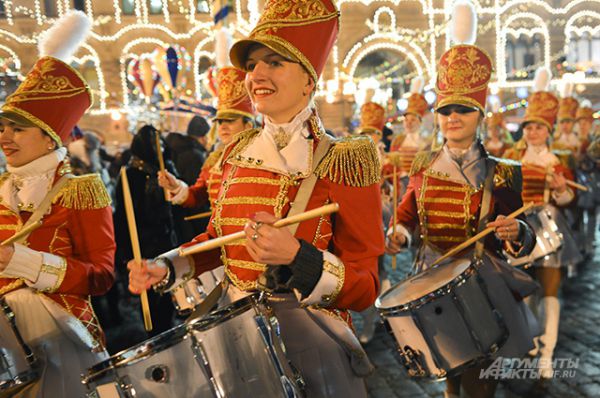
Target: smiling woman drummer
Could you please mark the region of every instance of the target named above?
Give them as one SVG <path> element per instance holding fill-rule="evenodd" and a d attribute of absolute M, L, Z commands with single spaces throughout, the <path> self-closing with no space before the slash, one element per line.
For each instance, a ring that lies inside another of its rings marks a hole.
<path fill-rule="evenodd" d="M 520 187 L 520 168 L 517 164 L 490 157 L 484 149 L 479 136 L 482 129 L 488 84 L 492 71 L 492 60 L 483 50 L 471 44 L 475 41 L 475 31 L 464 33 L 464 27 L 476 26 L 474 6 L 470 3 L 460 2 L 455 5 L 453 20 L 455 45 L 445 52 L 439 60 L 436 87 L 438 95 L 435 111 L 444 143 L 441 149 L 418 154 L 412 166 L 408 190 L 397 210 L 398 225 L 388 233 L 387 251 L 393 253 L 410 244 L 413 231 L 419 226 L 423 246 L 418 249 L 416 271 L 421 272 L 440 256 L 486 227 L 493 227 L 495 232 L 477 246 L 474 253 L 469 247 L 452 258 L 487 258 L 479 269 L 481 275 L 493 277 L 487 280 L 491 303 L 501 314 L 511 333 L 496 355 L 515 357 L 524 356 L 532 345 L 532 335 L 522 311 L 527 311 L 526 306 L 514 299 L 529 292 L 511 288 L 510 281 L 516 271 L 496 260 L 503 248 L 517 256 L 529 253 L 535 243 L 531 229 L 524 221 L 505 217 L 521 206 Z M 446 396 L 492 397 L 494 393 L 496 381 L 479 379 L 479 368 L 475 366 L 447 379 Z M 456 349 L 452 342 L 468 336 L 439 336 L 435 338 L 448 341 L 448 352 Z"/>
<path fill-rule="evenodd" d="M 363 377 L 372 369 L 357 340 L 349 330 L 349 310 L 361 311 L 373 303 L 378 292 L 377 257 L 383 253 L 383 240 L 379 186 L 380 168 L 374 143 L 367 137 L 354 137 L 337 140 L 327 135 L 311 101 L 316 85 L 337 35 L 339 13 L 331 0 L 272 0 L 267 3 L 259 23 L 247 39 L 236 43 L 230 53 L 233 65 L 247 71 L 246 86 L 256 110 L 264 115 L 264 127 L 240 133 L 225 150 L 222 161 L 223 181 L 207 233 L 197 236 L 197 242 L 244 230 L 248 238 L 193 257 L 193 261 L 178 257 L 176 250 L 147 263 L 140 269 L 134 264 L 130 265 L 130 291 L 137 292 L 156 284 L 163 288 L 177 285 L 182 279 L 224 265 L 229 296 L 239 296 L 258 290 L 269 291 L 283 300 L 271 301 L 279 323 L 288 358 L 306 380 L 306 395 L 310 397 L 367 397 Z M 300 223 L 294 235 L 290 230 L 271 227 L 275 220 L 288 214 L 316 208 L 331 202 L 339 202 L 340 212 Z M 335 333 L 333 329 L 344 330 L 343 336 Z"/>
<path fill-rule="evenodd" d="M 9 171 L 0 177 L 0 239 L 4 240 L 36 220 L 42 220 L 42 225 L 15 243 L 0 246 L 0 295 L 14 312 L 18 329 L 38 360 L 39 380 L 11 397 L 80 397 L 86 395 L 79 377 L 88 367 L 107 356 L 103 342 L 103 334 L 91 305 L 90 295 L 103 295 L 114 282 L 113 264 L 115 247 L 110 199 L 102 182 L 97 174 L 72 177 L 64 145 L 75 125 L 93 102 L 88 85 L 75 70 L 55 56 L 69 59 L 71 53 L 60 46 L 63 41 L 71 45 L 82 41 L 73 38 L 77 31 L 86 30 L 92 24 L 83 13 L 74 12 L 60 19 L 40 48 L 43 56 L 35 64 L 15 93 L 8 97 L 0 112 L 0 145 L 6 156 Z M 4 351 L 7 346 L 4 333 L 0 343 Z"/>

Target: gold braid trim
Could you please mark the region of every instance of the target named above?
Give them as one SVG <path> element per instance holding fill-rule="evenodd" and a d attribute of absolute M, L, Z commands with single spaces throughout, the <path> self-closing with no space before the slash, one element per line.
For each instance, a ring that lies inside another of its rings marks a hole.
<path fill-rule="evenodd" d="M 497 158 L 490 156 L 490 158 L 496 162 L 495 176 L 498 176 L 501 182 L 501 183 L 497 185 L 503 185 L 512 190 L 520 193 L 522 190 L 522 178 L 521 165 L 519 162 L 507 159 Z"/>
<path fill-rule="evenodd" d="M 0 296 L 4 295 L 5 294 L 22 286 L 24 283 L 22 279 L 17 279 L 12 282 L 8 284 L 1 288 L 0 289 Z"/>
<path fill-rule="evenodd" d="M 111 200 L 106 188 L 100 178 L 98 174 L 89 174 L 85 175 L 72 177 L 66 185 L 65 185 L 54 199 L 52 203 L 57 203 L 63 207 L 78 210 L 83 210 L 98 209 L 110 206 Z"/>
<path fill-rule="evenodd" d="M 431 163 L 437 153 L 436 151 L 421 151 L 416 154 L 412 164 L 411 169 L 408 176 L 412 176 L 416 174 Z"/>
<path fill-rule="evenodd" d="M 7 180 L 10 175 L 8 172 L 7 172 L 0 174 L 0 186 Z"/>
<path fill-rule="evenodd" d="M 261 130 L 259 129 L 250 129 L 241 132 L 234 136 L 233 140 L 229 145 L 224 148 L 224 151 L 227 152 L 227 150 L 230 146 L 232 148 L 228 155 L 221 160 L 221 165 L 230 158 L 234 158 L 243 151 L 256 136 Z"/>
<path fill-rule="evenodd" d="M 381 175 L 381 167 L 375 145 L 370 137 L 358 136 L 353 136 L 332 140 L 333 145 L 315 170 L 316 175 L 320 178 L 328 178 L 335 183 L 358 187 L 365 187 L 379 182 Z"/>

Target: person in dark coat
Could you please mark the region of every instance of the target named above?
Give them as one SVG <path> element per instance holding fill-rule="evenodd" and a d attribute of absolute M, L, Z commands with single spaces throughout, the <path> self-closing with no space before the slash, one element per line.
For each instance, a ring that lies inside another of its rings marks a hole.
<path fill-rule="evenodd" d="M 171 204 L 166 201 L 163 189 L 159 187 L 156 176 L 159 168 L 156 145 L 156 138 L 157 130 L 152 126 L 144 125 L 134 137 L 130 148 L 131 156 L 126 168 L 136 220 L 141 253 L 144 258 L 153 258 L 159 254 L 176 247 L 178 243 L 173 220 Z M 115 229 L 115 239 L 117 243 L 116 262 L 117 268 L 124 269 L 124 264 L 133 258 L 129 233 L 124 204 L 122 181 L 119 176 L 116 188 L 116 199 L 114 219 Z M 172 327 L 173 309 L 169 295 L 162 296 L 150 290 L 148 295 L 154 328 L 150 335 L 155 335 Z M 165 167 L 169 172 L 178 174 L 171 159 L 170 150 L 161 139 Z"/>

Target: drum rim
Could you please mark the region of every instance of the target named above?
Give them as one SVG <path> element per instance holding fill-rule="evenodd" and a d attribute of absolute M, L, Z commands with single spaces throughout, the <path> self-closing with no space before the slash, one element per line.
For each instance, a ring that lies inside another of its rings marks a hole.
<path fill-rule="evenodd" d="M 188 336 L 188 326 L 184 323 L 159 334 L 149 339 L 143 341 L 131 347 L 118 352 L 106 359 L 88 368 L 87 374 L 82 375 L 82 383 L 87 384 L 93 382 L 108 372 L 120 368 L 125 368 L 134 364 L 148 357 L 154 353 L 158 353 L 174 346 L 185 340 Z M 126 356 L 130 353 L 135 354 L 130 357 Z"/>
<path fill-rule="evenodd" d="M 30 370 L 20 373 L 13 378 L 9 380 L 0 380 L 0 393 L 6 393 L 13 389 L 18 389 L 22 388 L 31 383 L 35 381 L 40 377 L 40 373 L 39 369 L 32 367 Z"/>
<path fill-rule="evenodd" d="M 417 299 L 409 301 L 408 302 L 390 307 L 381 308 L 381 298 L 388 292 L 392 291 L 393 287 L 376 299 L 375 306 L 382 316 L 388 316 L 402 312 L 415 310 L 429 303 L 434 299 L 448 294 L 452 289 L 460 286 L 477 273 L 477 267 L 484 262 L 480 259 L 474 259 L 464 271 L 455 278 L 436 289 L 424 295 Z"/>

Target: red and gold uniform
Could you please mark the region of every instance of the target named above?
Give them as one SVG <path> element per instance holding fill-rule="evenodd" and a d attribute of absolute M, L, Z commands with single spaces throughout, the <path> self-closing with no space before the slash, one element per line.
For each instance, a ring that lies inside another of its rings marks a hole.
<path fill-rule="evenodd" d="M 231 67 L 222 67 L 217 73 L 218 93 L 218 100 L 216 120 L 232 120 L 242 117 L 254 118 L 253 107 L 245 87 L 244 82 L 246 73 L 239 69 Z M 190 187 L 181 181 L 177 190 L 171 192 L 171 201 L 184 207 L 198 207 L 204 205 L 208 199 L 212 209 L 221 185 L 222 171 L 217 164 L 223 152 L 224 146 L 220 145 L 208 156 L 195 183 Z"/>
<path fill-rule="evenodd" d="M 92 98 L 87 84 L 76 71 L 67 64 L 55 58 L 47 56 L 39 59 L 14 94 L 8 97 L 0 117 L 38 127 L 56 141 L 57 149 L 20 167 L 8 167 L 8 172 L 0 176 L 0 240 L 4 240 L 19 231 L 39 206 L 52 187 L 65 175 L 71 176 L 54 197 L 48 211 L 41 217 L 42 225 L 14 246 L 14 253 L 4 271 L 0 273 L 0 293 L 15 313 L 17 327 L 44 367 L 40 380 L 23 391 L 24 396 L 39 396 L 50 391 L 57 396 L 80 396 L 84 394 L 81 382 L 66 376 L 75 372 L 79 374 L 98 361 L 106 357 L 103 334 L 90 302 L 90 296 L 105 294 L 114 282 L 114 255 L 115 247 L 110 197 L 97 174 L 75 177 L 71 175 L 63 142 L 70 134 L 75 124 L 91 104 Z"/>
<path fill-rule="evenodd" d="M 412 235 L 419 230 L 421 241 L 415 265 L 417 273 L 427 268 L 444 253 L 462 243 L 480 231 L 485 184 L 489 182 L 490 196 L 488 220 L 494 220 L 500 215 L 507 215 L 522 206 L 520 195 L 521 175 L 518 163 L 490 157 L 473 130 L 473 142 L 469 148 L 449 147 L 446 142 L 440 150 L 418 153 L 411 169 L 407 191 L 396 211 L 398 224 L 391 227 L 387 234 L 395 232 L 403 235 L 410 246 Z M 490 290 L 490 300 L 506 321 L 510 331 L 509 340 L 499 349 L 499 355 L 512 357 L 524 355 L 531 347 L 532 337 L 530 327 L 523 319 L 525 308 L 520 299 L 527 291 L 510 286 L 515 271 L 507 265 L 501 266 L 502 250 L 507 250 L 518 256 L 530 252 L 535 242 L 531 230 L 522 218 L 519 222 L 521 231 L 517 242 L 503 242 L 492 234 L 485 238 L 481 252 L 473 252 L 473 247 L 468 247 L 455 255 L 451 259 L 480 257 L 483 264 L 478 268 L 494 286 Z M 436 88 L 438 95 L 436 109 L 459 105 L 475 108 L 483 114 L 486 102 L 487 85 L 492 74 L 492 60 L 484 51 L 474 45 L 460 44 L 452 47 L 443 54 L 438 64 L 438 73 Z M 452 335 L 439 337 L 452 339 Z"/>
<path fill-rule="evenodd" d="M 559 99 L 557 118 L 559 123 L 564 120 L 570 120 L 574 122 L 576 119 L 577 110 L 579 106 L 578 100 L 573 97 L 570 96 Z M 553 149 L 564 150 L 568 150 L 575 154 L 579 151 L 579 141 L 577 136 L 572 129 L 568 133 L 564 132 L 553 142 L 552 147 Z"/>
<path fill-rule="evenodd" d="M 408 176 L 413 162 L 418 152 L 425 150 L 430 144 L 429 140 L 422 137 L 419 130 L 413 133 L 406 133 L 400 134 L 393 139 L 390 149 L 390 153 L 398 153 L 399 171 L 401 177 Z M 428 104 L 424 96 L 419 92 L 413 92 L 408 99 L 408 105 L 404 115 L 412 114 L 422 120 L 428 109 Z"/>
<path fill-rule="evenodd" d="M 352 371 L 349 357 L 332 338 L 323 339 L 314 330 L 315 323 L 301 311 L 301 304 L 347 331 L 350 323 L 349 310 L 361 311 L 373 303 L 378 293 L 377 258 L 384 252 L 379 184 L 381 170 L 375 146 L 369 137 L 352 137 L 336 139 L 327 135 L 315 110 L 309 104 L 287 123 L 277 124 L 265 115 L 264 127 L 239 133 L 226 148 L 220 162 L 223 172 L 222 184 L 207 231 L 195 238 L 195 243 L 241 231 L 254 213 L 262 211 L 282 218 L 301 201 L 297 196 L 305 180 L 313 175 L 317 178 L 313 189 L 307 196 L 306 211 L 334 202 L 339 203 L 339 212 L 300 223 L 295 234 L 301 246 L 293 263 L 288 266 L 269 266 L 254 261 L 247 249 L 245 239 L 187 258 L 180 258 L 175 250 L 164 255 L 173 265 L 176 278 L 175 285 L 192 276 L 224 265 L 229 292 L 245 293 L 265 289 L 265 278 L 275 276 L 275 291 L 285 290 L 283 298 L 300 317 L 286 318 L 275 300 L 271 303 L 278 318 L 288 358 L 299 370 L 306 382 L 306 395 L 313 397 L 343 396 L 352 397 L 366 397 L 364 381 Z M 249 38 L 236 43 L 230 53 L 233 65 L 243 67 L 250 47 L 258 43 L 303 66 L 316 83 L 337 35 L 339 12 L 331 0 L 270 0 Z M 352 332 L 344 335 L 353 338 L 356 343 L 351 349 L 364 361 L 366 357 Z M 324 145 L 323 156 L 318 163 L 314 157 Z"/>

